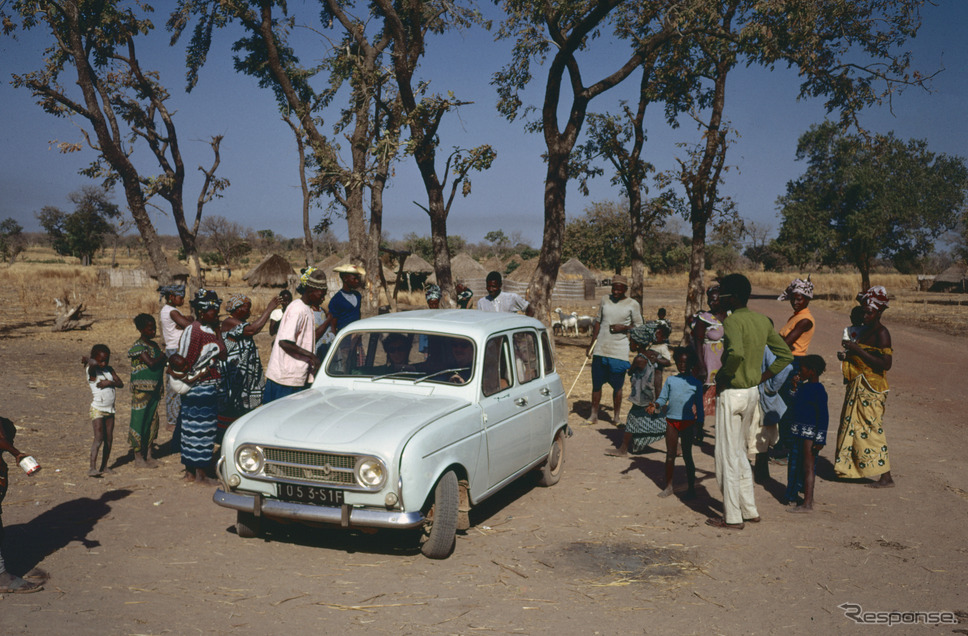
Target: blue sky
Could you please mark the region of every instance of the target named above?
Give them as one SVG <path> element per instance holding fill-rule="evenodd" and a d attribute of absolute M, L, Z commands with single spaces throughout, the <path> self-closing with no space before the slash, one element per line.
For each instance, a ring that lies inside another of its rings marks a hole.
<path fill-rule="evenodd" d="M 295 142 L 288 127 L 280 120 L 272 94 L 231 69 L 230 33 L 220 33 L 198 86 L 191 94 L 184 93 L 184 44 L 170 49 L 163 29 L 142 49 L 142 66 L 159 70 L 172 95 L 170 102 L 190 176 L 185 191 L 186 206 L 192 209 L 202 180 L 195 167 L 212 163 L 207 138 L 223 134 L 221 175 L 233 182 L 223 198 L 207 205 L 205 214 L 220 214 L 255 230 L 270 229 L 283 236 L 301 236 L 301 207 Z M 493 42 L 493 35 L 472 31 L 431 41 L 422 74 L 437 92 L 451 91 L 472 104 L 449 116 L 441 133 L 442 149 L 490 144 L 498 151 L 492 170 L 474 177 L 472 195 L 454 201 L 448 230 L 476 243 L 489 231 L 499 229 L 510 235 L 516 232 L 536 247 L 540 245 L 543 213 L 544 145 L 540 136 L 526 134 L 520 122 L 508 123 L 495 111 L 496 95 L 488 81 L 509 58 L 509 42 Z M 754 68 L 733 71 L 727 90 L 726 118 L 740 136 L 730 151 L 724 192 L 735 200 L 742 218 L 777 229 L 779 222 L 774 201 L 805 168 L 794 160 L 799 134 L 826 116 L 820 100 L 797 101 L 798 81 L 795 71 Z M 44 44 L 40 32 L 22 34 L 17 40 L 0 36 L 0 112 L 3 124 L 0 140 L 0 220 L 12 216 L 28 230 L 39 230 L 34 214 L 47 204 L 70 210 L 67 194 L 90 181 L 76 173 L 93 159 L 93 150 L 63 156 L 49 142 L 81 140 L 76 124 L 44 114 L 25 89 L 15 90 L 9 83 L 10 74 L 38 68 Z M 913 67 L 926 73 L 944 68 L 932 83 L 932 93 L 910 88 L 887 104 L 869 109 L 860 117 L 863 126 L 878 132 L 894 131 L 899 138 L 927 138 L 931 151 L 968 156 L 968 126 L 964 116 L 968 99 L 968 41 L 962 30 L 968 19 L 968 1 L 945 0 L 924 9 L 922 30 L 908 46 L 913 52 Z M 425 236 L 430 233 L 428 216 L 413 202 L 425 203 L 426 196 L 411 158 L 398 163 L 386 197 L 385 234 L 397 239 L 412 231 Z M 655 109 L 649 122 L 647 158 L 661 169 L 673 167 L 679 141 L 696 142 L 697 130 L 687 122 L 675 132 L 669 129 Z M 568 218 L 581 215 L 590 202 L 617 199 L 620 192 L 603 177 L 594 181 L 589 199 L 570 188 L 567 203 Z M 631 81 L 607 94 L 607 100 L 592 103 L 590 111 L 600 112 L 633 95 L 638 81 Z M 175 234 L 171 217 L 156 210 L 151 214 L 160 233 Z M 617 47 L 614 56 L 607 50 L 596 50 L 595 60 L 618 59 Z M 337 220 L 334 229 L 338 238 L 346 239 L 345 221 Z M 542 94 L 540 83 L 530 93 L 536 105 Z M 586 71 L 586 84 L 598 79 L 593 71 Z M 154 15 L 156 25 L 164 24 L 164 14 Z"/>

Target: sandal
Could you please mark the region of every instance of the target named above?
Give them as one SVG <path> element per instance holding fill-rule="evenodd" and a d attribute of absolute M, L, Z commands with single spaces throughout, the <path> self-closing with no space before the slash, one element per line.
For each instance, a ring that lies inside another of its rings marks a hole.
<path fill-rule="evenodd" d="M 13 581 L 7 583 L 5 587 L 0 587 L 0 594 L 27 594 L 43 590 L 43 585 L 30 582 L 15 576 Z"/>
<path fill-rule="evenodd" d="M 745 528 L 745 523 L 733 524 L 726 523 L 724 519 L 717 517 L 711 517 L 706 520 L 706 525 L 722 529 L 735 530 L 741 530 Z"/>

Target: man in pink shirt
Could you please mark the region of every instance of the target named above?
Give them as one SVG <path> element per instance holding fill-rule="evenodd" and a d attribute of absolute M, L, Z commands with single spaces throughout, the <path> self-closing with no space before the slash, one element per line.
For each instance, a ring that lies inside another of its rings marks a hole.
<path fill-rule="evenodd" d="M 262 400 L 264 404 L 302 390 L 310 385 L 321 361 L 314 353 L 316 339 L 313 309 L 318 309 L 327 292 L 326 274 L 314 268 L 308 268 L 301 277 L 302 295 L 288 306 L 280 322 L 266 370 L 266 381 Z"/>

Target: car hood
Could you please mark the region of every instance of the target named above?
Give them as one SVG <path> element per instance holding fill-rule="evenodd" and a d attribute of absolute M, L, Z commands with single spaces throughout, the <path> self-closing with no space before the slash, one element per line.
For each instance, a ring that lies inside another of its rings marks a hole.
<path fill-rule="evenodd" d="M 402 438 L 408 437 L 424 425 L 468 405 L 467 401 L 458 398 L 375 391 L 364 391 L 342 388 L 310 389 L 260 407 L 233 426 L 233 437 L 239 441 L 340 451 L 358 452 L 396 447 Z"/>

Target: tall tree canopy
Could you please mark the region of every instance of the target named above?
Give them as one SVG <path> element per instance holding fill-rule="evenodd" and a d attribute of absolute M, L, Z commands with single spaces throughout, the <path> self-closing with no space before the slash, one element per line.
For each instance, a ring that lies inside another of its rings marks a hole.
<path fill-rule="evenodd" d="M 783 245 L 789 260 L 802 266 L 811 261 L 829 265 L 851 264 L 860 271 L 864 288 L 870 287 L 870 273 L 876 258 L 883 257 L 899 263 L 912 261 L 930 252 L 937 237 L 954 227 L 965 209 L 968 190 L 968 169 L 963 158 L 930 152 L 924 140 L 899 141 L 892 133 L 870 137 L 842 133 L 834 123 L 827 122 L 810 128 L 799 140 L 797 158 L 808 163 L 804 176 L 787 184 L 787 193 L 778 200 L 783 220 L 777 242 Z"/>

